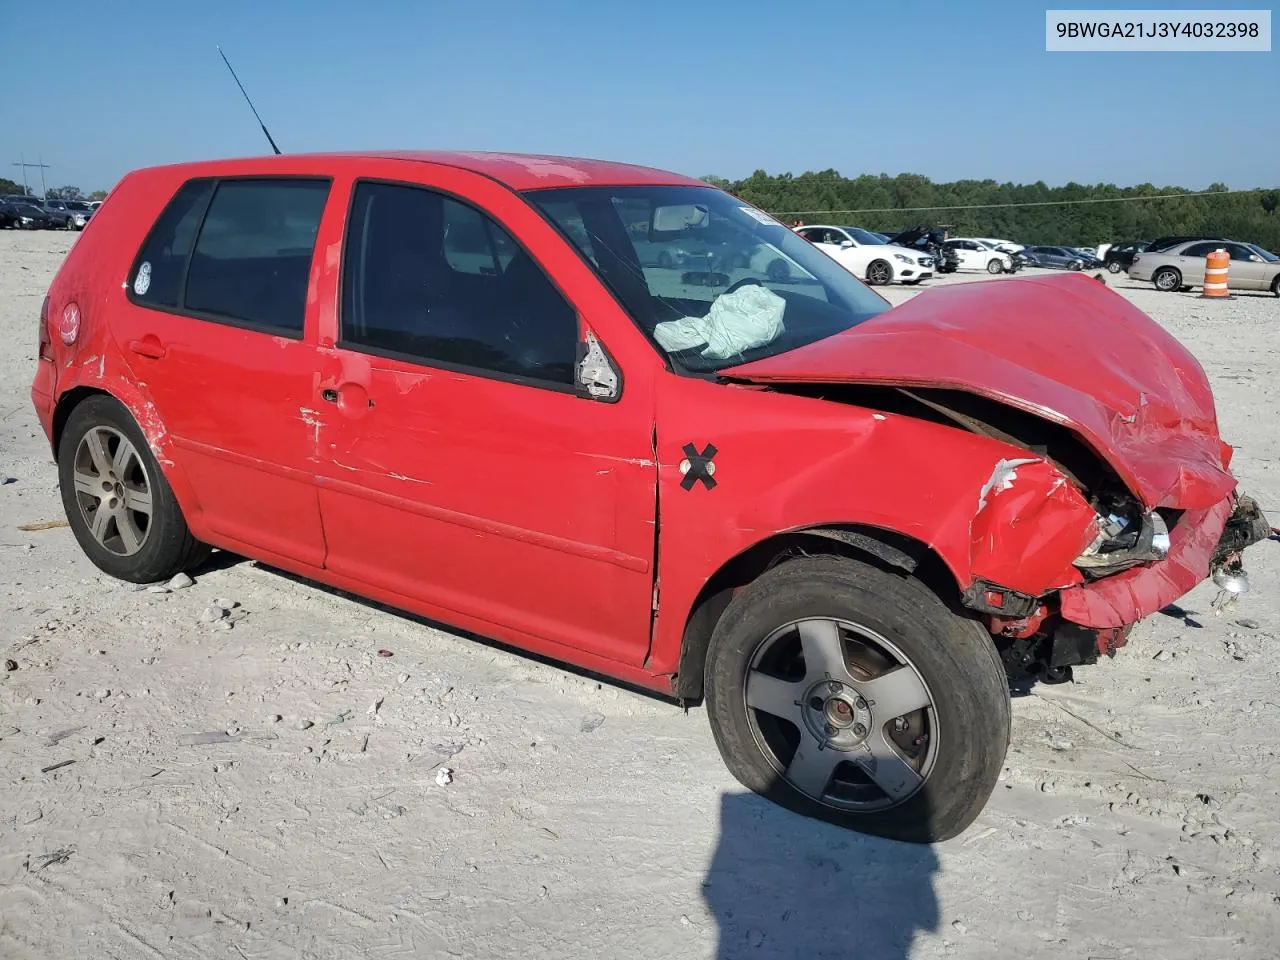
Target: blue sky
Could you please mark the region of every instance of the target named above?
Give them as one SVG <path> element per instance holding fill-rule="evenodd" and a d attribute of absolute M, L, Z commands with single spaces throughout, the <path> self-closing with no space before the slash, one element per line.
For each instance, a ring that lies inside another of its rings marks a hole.
<path fill-rule="evenodd" d="M 939 180 L 972 177 L 1015 181 L 1153 183 L 1201 187 L 1217 180 L 1239 188 L 1280 184 L 1280 54 L 1065 54 L 1044 52 L 1044 4 L 1025 2 L 857 2 L 853 0 L 571 0 L 458 2 L 441 0 L 132 2 L 2 0 L 0 36 L 6 36 L 6 91 L 0 111 L 4 175 L 16 179 L 19 153 L 50 163 L 49 184 L 107 188 L 130 168 L 172 161 L 264 153 L 267 145 L 214 49 L 221 43 L 285 152 L 371 148 L 469 148 L 557 153 L 627 160 L 696 175 L 836 169 L 845 174 L 917 172 Z M 1166 3 L 1162 7 L 1209 8 L 1208 2 Z"/>

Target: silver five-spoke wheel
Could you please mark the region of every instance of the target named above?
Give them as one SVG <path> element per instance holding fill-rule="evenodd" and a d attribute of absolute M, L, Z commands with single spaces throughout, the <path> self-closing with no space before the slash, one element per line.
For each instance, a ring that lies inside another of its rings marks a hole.
<path fill-rule="evenodd" d="M 152 485 L 145 466 L 132 442 L 121 432 L 109 426 L 96 426 L 85 433 L 76 449 L 73 477 L 76 501 L 86 525 L 96 541 L 109 551 L 119 556 L 129 556 L 138 552 L 146 542 L 152 519 Z"/>
<path fill-rule="evenodd" d="M 799 791 L 824 804 L 852 811 L 868 811 L 895 806 L 912 796 L 927 780 L 937 752 L 934 702 L 925 681 L 903 653 L 882 635 L 847 620 L 816 618 L 791 623 L 771 633 L 759 644 L 752 658 L 744 690 L 753 736 L 776 770 Z"/>

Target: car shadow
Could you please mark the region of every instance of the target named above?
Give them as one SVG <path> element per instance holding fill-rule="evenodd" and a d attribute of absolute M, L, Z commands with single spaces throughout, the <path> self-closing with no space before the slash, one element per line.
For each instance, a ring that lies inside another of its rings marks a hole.
<path fill-rule="evenodd" d="M 732 793 L 721 796 L 719 842 L 703 883 L 703 900 L 717 928 L 716 960 L 804 958 L 808 960 L 907 960 L 916 934 L 939 929 L 939 908 L 932 879 L 940 867 L 934 847 L 870 837 L 795 814 L 751 793 Z"/>

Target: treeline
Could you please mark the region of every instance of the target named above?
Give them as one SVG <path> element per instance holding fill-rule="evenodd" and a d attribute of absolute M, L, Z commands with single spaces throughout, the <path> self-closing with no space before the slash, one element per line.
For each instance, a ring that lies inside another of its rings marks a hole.
<path fill-rule="evenodd" d="M 1254 242 L 1274 251 L 1280 249 L 1280 218 L 1276 212 L 1280 189 L 1233 193 L 1223 184 L 1212 184 L 1205 196 L 1177 187 L 1066 184 L 1052 188 L 1041 182 L 1024 185 L 972 179 L 939 184 L 917 174 L 842 176 L 835 170 L 774 175 L 759 170 L 744 180 L 730 181 L 714 176 L 703 177 L 784 220 L 853 225 L 888 233 L 919 224 L 951 226 L 953 235 L 990 236 L 1031 244 L 1094 245 L 1105 242 L 1152 239 L 1158 235 L 1206 234 Z M 1169 195 L 1178 195 L 1169 199 L 1125 200 L 1118 199 Z M 972 209 L 909 210 L 926 207 L 976 207 Z M 1081 200 L 1107 202 L 1061 203 Z"/>
<path fill-rule="evenodd" d="M 49 188 L 44 199 L 85 200 L 101 200 L 106 198 L 106 191 L 98 190 L 85 194 L 80 188 L 72 185 Z M 0 178 L 0 195 L 11 194 L 24 195 L 23 185 L 6 178 Z M 25 193 L 32 196 L 39 196 L 38 191 L 28 183 Z"/>

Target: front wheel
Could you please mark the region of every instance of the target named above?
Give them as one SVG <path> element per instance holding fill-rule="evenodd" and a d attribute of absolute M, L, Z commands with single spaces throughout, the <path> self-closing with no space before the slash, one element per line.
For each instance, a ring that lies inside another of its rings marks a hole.
<path fill-rule="evenodd" d="M 867 269 L 867 280 L 870 285 L 885 285 L 891 283 L 893 278 L 893 273 L 891 265 L 887 261 L 878 259 L 871 262 Z"/>
<path fill-rule="evenodd" d="M 210 549 L 192 537 L 177 502 L 143 434 L 126 408 L 114 398 L 100 395 L 86 399 L 72 410 L 60 439 L 57 455 L 61 496 L 71 530 L 90 561 L 113 577 L 136 583 L 154 582 L 195 567 L 207 557 Z"/>
<path fill-rule="evenodd" d="M 1275 297 L 1280 297 L 1280 274 L 1277 274 L 1271 285 L 1271 291 Z"/>
<path fill-rule="evenodd" d="M 1004 270 L 1003 263 L 997 258 L 993 258 L 988 263 L 986 268 L 988 273 L 994 275 L 1001 274 Z"/>
<path fill-rule="evenodd" d="M 1152 282 L 1156 289 L 1165 292 L 1172 292 L 1178 290 L 1182 282 L 1179 271 L 1171 267 L 1163 267 L 1156 271 L 1152 278 Z"/>
<path fill-rule="evenodd" d="M 921 583 L 845 558 L 820 557 L 792 560 L 770 570 L 735 596 L 718 622 L 707 654 L 705 694 L 713 734 L 726 765 L 743 785 L 795 811 L 868 833 L 915 842 L 943 841 L 960 833 L 977 817 L 995 787 L 1009 742 L 1011 716 L 1006 675 L 989 634 L 979 625 L 954 613 Z"/>

